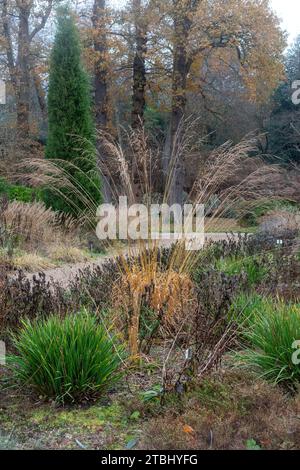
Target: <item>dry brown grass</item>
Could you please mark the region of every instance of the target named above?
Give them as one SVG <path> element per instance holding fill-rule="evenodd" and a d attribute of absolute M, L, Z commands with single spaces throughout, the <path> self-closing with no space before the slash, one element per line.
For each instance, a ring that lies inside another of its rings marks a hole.
<path fill-rule="evenodd" d="M 10 269 L 20 269 L 31 272 L 43 271 L 57 267 L 58 263 L 83 263 L 89 260 L 85 252 L 79 248 L 66 245 L 53 245 L 49 244 L 46 250 L 46 256 L 36 252 L 19 253 L 15 252 L 9 260 L 10 264 Z"/>
<path fill-rule="evenodd" d="M 5 205 L 0 212 L 0 221 L 1 225 L 4 229 L 12 238 L 16 238 L 24 246 L 29 246 L 34 247 L 44 245 L 58 241 L 69 235 L 72 235 L 76 227 L 76 223 L 71 217 L 62 219 L 62 215 L 46 208 L 45 205 L 39 202 L 31 203 L 25 203 L 14 201 Z"/>
<path fill-rule="evenodd" d="M 15 269 L 19 269 L 31 272 L 43 271 L 49 269 L 54 268 L 55 264 L 51 260 L 36 253 L 25 253 L 14 256 L 11 260 L 12 267 Z"/>
<path fill-rule="evenodd" d="M 49 255 L 51 259 L 57 262 L 68 263 L 82 263 L 88 260 L 87 254 L 84 251 L 77 247 L 65 245 L 53 245 L 49 250 Z"/>
<path fill-rule="evenodd" d="M 226 371 L 220 376 L 208 378 L 187 395 L 183 411 L 174 407 L 167 409 L 164 415 L 156 418 L 152 418 L 147 425 L 139 448 L 148 450 L 187 449 L 215 449 L 219 450 L 232 449 L 247 449 L 247 440 L 253 439 L 262 449 L 298 449 L 300 444 L 300 424 L 298 415 L 300 410 L 300 396 L 294 397 L 288 397 L 279 389 L 244 373 L 230 372 Z"/>
<path fill-rule="evenodd" d="M 37 202 L 32 203 L 12 202 L 2 201 L 0 209 L 0 223 L 2 238 L 2 249 L 0 255 L 0 265 L 18 269 L 23 269 L 31 271 L 48 269 L 54 267 L 56 262 L 83 262 L 86 258 L 82 250 L 76 247 L 79 245 L 78 232 L 78 222 L 71 217 L 58 213 L 46 208 L 44 204 Z"/>
<path fill-rule="evenodd" d="M 175 330 L 183 315 L 186 315 L 194 298 L 193 291 L 193 284 L 188 275 L 169 270 L 166 272 L 159 271 L 153 262 L 151 270 L 146 270 L 139 266 L 134 266 L 128 271 L 121 275 L 120 279 L 114 285 L 112 291 L 113 302 L 116 318 L 116 323 L 121 330 L 128 332 L 128 341 L 130 350 L 133 357 L 137 357 L 140 351 L 139 329 L 141 308 L 145 307 L 149 309 L 153 312 L 153 323 L 158 322 L 159 327 L 156 334 L 168 335 L 169 332 Z"/>

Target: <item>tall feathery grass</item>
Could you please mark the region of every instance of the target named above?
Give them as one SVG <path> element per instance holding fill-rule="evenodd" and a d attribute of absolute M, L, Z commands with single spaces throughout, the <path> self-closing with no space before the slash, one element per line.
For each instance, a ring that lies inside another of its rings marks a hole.
<path fill-rule="evenodd" d="M 72 234 L 78 226 L 78 222 L 72 216 L 65 216 L 50 209 L 46 208 L 44 204 L 40 202 L 28 203 L 14 201 L 1 204 L 0 213 L 0 224 L 3 230 L 5 230 L 10 237 L 15 238 L 27 246 L 37 247 L 40 243 L 45 244 L 53 243 L 55 240 L 60 241 L 68 234 Z"/>
<path fill-rule="evenodd" d="M 100 133 L 98 137 L 98 166 L 103 178 L 103 185 L 108 188 L 112 202 L 117 202 L 120 196 L 127 196 L 129 204 L 144 202 L 150 211 L 150 204 L 154 202 L 169 202 L 179 163 L 198 152 L 201 159 L 201 152 L 194 122 L 190 119 L 182 122 L 175 139 L 167 164 L 163 150 L 151 144 L 143 128 L 122 134 L 117 141 L 105 133 Z M 175 244 L 166 266 L 162 266 L 159 254 L 161 240 L 152 240 L 150 232 L 148 239 L 134 242 L 129 239 L 126 252 L 115 250 L 117 260 L 120 270 L 120 279 L 112 289 L 118 311 L 121 297 L 131 300 L 123 303 L 128 311 L 120 313 L 120 321 L 126 322 L 125 328 L 132 356 L 138 355 L 140 348 L 139 332 L 143 307 L 146 297 L 150 308 L 154 309 L 157 320 L 170 315 L 170 311 L 185 318 L 186 303 L 182 302 L 187 285 L 182 279 L 189 278 L 201 256 L 200 252 L 186 251 L 184 240 Z M 192 189 L 186 200 L 193 204 L 193 216 L 199 203 L 208 206 L 214 196 L 218 194 L 218 206 L 213 212 L 205 228 L 208 232 L 215 220 L 221 220 L 229 210 L 239 210 L 240 216 L 265 201 L 282 197 L 276 191 L 274 182 L 280 179 L 284 170 L 278 165 L 268 165 L 257 154 L 257 137 L 251 135 L 236 145 L 229 142 L 212 151 L 208 157 L 203 158 Z M 72 205 L 79 198 L 86 209 L 81 216 L 88 225 L 94 229 L 97 209 L 84 190 L 69 177 L 74 165 L 70 163 L 62 165 L 59 160 L 52 160 L 31 159 L 20 165 L 17 171 L 34 186 L 45 186 L 67 198 L 67 202 Z M 159 188 L 159 178 L 164 178 L 163 188 Z M 160 283 L 164 283 L 164 290 L 157 287 Z M 182 289 L 173 289 L 173 285 L 182 286 Z M 62 189 L 68 188 L 68 197 Z M 172 301 L 172 309 L 167 305 Z M 248 164 L 251 156 L 251 165 Z"/>

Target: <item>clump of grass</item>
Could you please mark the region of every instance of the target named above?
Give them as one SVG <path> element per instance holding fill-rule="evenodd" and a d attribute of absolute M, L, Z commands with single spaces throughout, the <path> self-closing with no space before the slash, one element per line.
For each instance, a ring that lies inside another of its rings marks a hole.
<path fill-rule="evenodd" d="M 193 284 L 188 275 L 169 270 L 163 273 L 156 265 L 154 257 L 152 263 L 151 269 L 146 270 L 141 266 L 138 265 L 132 266 L 130 271 L 125 273 L 117 280 L 113 286 L 113 305 L 117 314 L 116 322 L 121 330 L 125 332 L 125 336 L 128 340 L 131 353 L 134 358 L 140 353 L 142 342 L 139 340 L 144 339 L 147 345 L 145 350 L 149 352 L 149 348 L 154 338 L 161 333 L 169 335 L 171 330 L 176 328 L 182 317 L 190 309 L 192 301 L 194 297 L 193 288 Z"/>
<path fill-rule="evenodd" d="M 249 327 L 253 322 L 255 318 L 255 311 L 264 311 L 265 308 L 269 301 L 269 300 L 261 295 L 254 293 L 250 295 L 243 293 L 235 298 L 231 306 L 229 313 L 229 319 L 235 322 L 244 327 Z"/>
<path fill-rule="evenodd" d="M 248 256 L 250 257 L 230 258 L 226 258 L 218 260 L 216 264 L 216 268 L 220 271 L 232 276 L 244 272 L 247 274 L 247 278 L 249 286 L 255 285 L 263 281 L 268 273 L 268 267 L 259 256 Z"/>
<path fill-rule="evenodd" d="M 8 362 L 14 373 L 17 380 L 20 384 L 31 386 L 37 392 L 43 396 L 53 399 L 60 403 L 80 401 L 93 398 L 115 383 L 120 377 L 119 368 L 122 357 L 122 351 L 120 346 L 115 346 L 114 337 L 109 335 L 104 326 L 98 323 L 96 317 L 85 311 L 75 315 L 68 316 L 63 319 L 54 315 L 45 320 L 32 321 L 23 319 L 21 333 L 12 336 L 13 343 L 18 355 L 10 357 Z"/>
<path fill-rule="evenodd" d="M 19 245 L 34 246 L 42 242 L 49 243 L 56 235 L 59 223 L 57 218 L 58 214 L 51 210 L 46 208 L 42 203 L 24 203 L 16 201 L 9 203 L 1 210 L 0 219 L 1 226 L 5 227 L 6 231 L 15 238 Z"/>
<path fill-rule="evenodd" d="M 79 248 L 71 246 L 59 245 L 55 245 L 50 251 L 50 256 L 52 260 L 65 263 L 79 263 L 84 262 L 88 260 L 88 256 L 87 255 L 84 251 Z"/>
<path fill-rule="evenodd" d="M 54 247 L 61 246 L 65 257 L 68 255 L 68 247 L 78 242 L 77 237 L 77 233 L 80 223 L 71 217 L 66 216 L 50 209 L 40 202 L 26 203 L 17 201 L 9 202 L 3 199 L 0 203 L 0 248 L 2 252 L 0 254 L 0 263 L 4 264 L 7 258 L 15 268 L 32 270 L 39 269 L 46 269 L 52 266 L 50 261 L 46 262 L 44 258 L 48 257 L 54 249 Z M 78 257 L 78 252 L 73 252 L 71 258 Z"/>
<path fill-rule="evenodd" d="M 55 267 L 55 264 L 48 259 L 36 253 L 17 253 L 11 258 L 11 263 L 14 269 L 19 269 L 32 272 L 41 270 L 45 270 L 50 269 Z"/>
<path fill-rule="evenodd" d="M 300 340 L 300 304 L 287 304 L 280 300 L 275 302 L 271 299 L 265 299 L 258 302 L 256 298 L 251 307 L 249 303 L 245 305 L 245 309 L 249 313 L 248 320 L 249 324 L 242 334 L 249 346 L 243 351 L 233 355 L 240 365 L 248 367 L 254 370 L 262 377 L 274 384 L 282 383 L 287 385 L 296 386 L 300 383 L 300 365 L 293 361 L 296 341 Z"/>

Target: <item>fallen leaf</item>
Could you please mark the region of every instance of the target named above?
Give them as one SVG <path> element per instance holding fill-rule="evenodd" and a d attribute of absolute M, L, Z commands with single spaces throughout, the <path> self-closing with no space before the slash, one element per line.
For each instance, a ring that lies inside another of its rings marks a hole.
<path fill-rule="evenodd" d="M 183 432 L 188 434 L 192 434 L 194 433 L 194 429 L 190 426 L 188 425 L 184 425 L 183 428 Z"/>

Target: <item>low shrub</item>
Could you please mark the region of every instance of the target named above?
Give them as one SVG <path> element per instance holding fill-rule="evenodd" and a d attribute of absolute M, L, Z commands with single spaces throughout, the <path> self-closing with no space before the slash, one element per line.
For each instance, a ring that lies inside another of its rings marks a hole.
<path fill-rule="evenodd" d="M 300 424 L 299 419 L 295 419 L 299 409 L 299 400 L 288 397 L 279 387 L 275 387 L 263 380 L 254 380 L 253 374 L 224 368 L 222 372 L 211 373 L 189 388 L 188 392 L 182 397 L 179 406 L 170 408 L 166 407 L 158 413 L 148 416 L 137 448 L 152 450 L 185 449 L 222 450 L 245 450 L 259 445 L 263 450 L 282 449 L 298 449 L 300 442 Z"/>
<path fill-rule="evenodd" d="M 242 215 L 239 220 L 239 223 L 241 227 L 256 227 L 258 224 L 257 215 L 253 212 L 249 211 Z"/>
<path fill-rule="evenodd" d="M 277 251 L 273 257 L 273 267 L 266 279 L 264 288 L 263 290 L 274 297 L 279 297 L 291 302 L 300 302 L 300 261 L 297 257 L 297 253 L 286 254 L 283 252 Z"/>
<path fill-rule="evenodd" d="M 269 213 L 273 211 L 283 211 L 293 213 L 297 212 L 299 209 L 299 205 L 295 202 L 287 200 L 278 200 L 274 199 L 274 200 L 265 201 L 257 205 L 251 210 L 243 212 L 239 220 L 242 227 L 255 226 L 259 225 L 259 219 Z"/>
<path fill-rule="evenodd" d="M 111 288 L 120 277 L 120 260 L 114 259 L 110 259 L 100 266 L 88 267 L 82 269 L 71 282 L 69 288 L 69 295 L 78 305 L 90 306 L 99 310 L 110 308 L 112 304 Z"/>
<path fill-rule="evenodd" d="M 204 273 L 195 288 L 195 300 L 188 311 L 188 315 L 183 318 L 184 323 L 179 326 L 173 335 L 173 340 L 177 348 L 171 348 L 168 354 L 170 359 L 165 364 L 163 387 L 165 391 L 175 391 L 180 394 L 188 388 L 192 379 L 206 376 L 208 372 L 219 366 L 223 357 L 235 344 L 237 328 L 235 322 L 228 321 L 228 312 L 233 301 L 240 291 L 244 282 L 244 276 L 230 276 L 213 270 Z"/>
<path fill-rule="evenodd" d="M 245 275 L 242 273 L 230 275 L 225 273 L 214 270 L 209 270 L 201 275 L 198 279 L 197 286 L 197 292 L 198 302 L 204 315 L 213 319 L 218 320 L 227 316 L 230 307 L 235 297 L 242 291 L 245 286 L 247 281 Z"/>
<path fill-rule="evenodd" d="M 286 232 L 294 232 L 296 237 L 299 233 L 300 229 L 300 212 L 294 212 L 282 210 L 278 210 L 276 211 L 272 211 L 262 218 L 259 229 L 263 233 L 270 233 L 275 234 L 278 238 L 283 237 Z"/>
<path fill-rule="evenodd" d="M 109 387 L 120 378 L 119 368 L 123 352 L 116 342 L 114 336 L 110 336 L 103 325 L 98 324 L 96 317 L 84 311 L 76 315 L 66 316 L 63 320 L 58 316 L 52 316 L 45 320 L 40 320 L 33 322 L 26 320 L 22 320 L 22 328 L 19 334 L 13 336 L 13 343 L 18 355 L 9 357 L 8 362 L 14 373 L 18 383 L 32 386 L 38 393 L 48 398 L 55 399 L 58 403 L 76 402 L 93 398 L 99 395 L 105 388 Z"/>
<path fill-rule="evenodd" d="M 82 307 L 92 308 L 100 311 L 111 307 L 111 296 L 108 288 L 114 284 L 120 275 L 120 269 L 117 263 L 113 260 L 109 260 L 103 265 L 92 268 L 88 267 L 79 272 L 66 289 L 59 282 L 47 280 L 45 273 L 40 273 L 30 278 L 21 268 L 15 275 L 11 275 L 3 269 L 0 270 L 0 329 L 2 333 L 8 329 L 15 330 L 19 327 L 22 319 L 29 318 L 33 320 L 39 318 L 46 318 L 56 313 L 63 317 L 69 312 L 78 311 Z"/>
<path fill-rule="evenodd" d="M 272 253 L 272 257 L 279 250 L 281 255 L 283 254 L 282 249 L 289 250 L 295 245 L 295 233 L 286 233 L 281 246 L 278 245 L 278 238 L 272 235 L 259 233 L 257 234 L 240 235 L 237 237 L 230 237 L 226 240 L 215 242 L 210 242 L 204 249 L 200 251 L 196 260 L 195 260 L 193 272 L 193 278 L 196 282 L 199 277 L 201 278 L 202 273 L 211 269 L 219 269 L 220 266 L 224 265 L 224 260 L 240 260 L 251 257 L 257 260 L 259 258 L 263 255 L 265 257 L 267 253 Z"/>
<path fill-rule="evenodd" d="M 3 336 L 9 330 L 15 330 L 20 326 L 21 322 L 25 317 L 30 319 L 45 318 L 54 313 L 59 313 L 62 317 L 69 311 L 73 310 L 77 307 L 76 300 L 69 296 L 58 283 L 47 281 L 45 275 L 42 273 L 33 277 L 30 281 L 24 272 L 20 270 L 15 277 L 0 271 L 0 330 Z"/>
<path fill-rule="evenodd" d="M 245 308 L 248 312 L 249 326 L 243 331 L 242 335 L 249 346 L 243 351 L 234 355 L 235 359 L 242 365 L 252 368 L 262 377 L 275 384 L 282 383 L 295 386 L 300 383 L 300 365 L 293 362 L 293 356 L 296 351 L 296 342 L 300 340 L 300 304 L 287 304 L 280 300 L 276 301 L 269 299 L 263 299 L 260 301 L 255 300 L 252 304 L 252 311 L 247 302 Z"/>
<path fill-rule="evenodd" d="M 0 196 L 6 196 L 9 201 L 17 201 L 25 203 L 29 203 L 35 200 L 40 200 L 41 198 L 39 190 L 36 190 L 32 188 L 20 185 L 12 184 L 8 182 L 2 178 L 0 178 Z"/>

